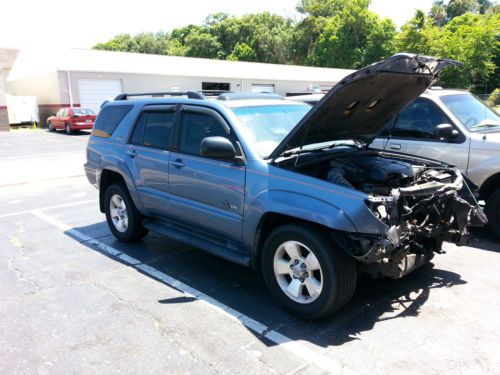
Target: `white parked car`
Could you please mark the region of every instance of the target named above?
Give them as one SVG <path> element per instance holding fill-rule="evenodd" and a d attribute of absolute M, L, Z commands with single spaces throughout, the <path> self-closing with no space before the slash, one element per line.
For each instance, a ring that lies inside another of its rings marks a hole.
<path fill-rule="evenodd" d="M 372 142 L 371 147 L 421 156 L 447 162 L 455 165 L 474 183 L 479 187 L 480 199 L 486 202 L 485 212 L 489 221 L 488 225 L 495 234 L 500 238 L 500 117 L 497 112 L 485 104 L 475 96 L 467 91 L 436 88 L 428 90 L 402 111 L 397 118 L 390 122 L 381 134 Z"/>

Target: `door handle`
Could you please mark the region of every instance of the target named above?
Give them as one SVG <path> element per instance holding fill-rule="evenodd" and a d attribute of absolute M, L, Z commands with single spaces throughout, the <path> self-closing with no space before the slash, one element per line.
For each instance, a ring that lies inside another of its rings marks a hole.
<path fill-rule="evenodd" d="M 135 149 L 131 149 L 126 151 L 127 155 L 133 158 L 134 157 L 138 154 L 137 153 Z"/>
<path fill-rule="evenodd" d="M 176 159 L 176 160 L 172 162 L 172 164 L 175 168 L 179 169 L 185 166 L 185 165 L 182 160 L 183 159 Z"/>
<path fill-rule="evenodd" d="M 401 144 L 396 144 L 392 143 L 390 146 L 390 148 L 396 150 L 400 150 L 401 148 Z"/>

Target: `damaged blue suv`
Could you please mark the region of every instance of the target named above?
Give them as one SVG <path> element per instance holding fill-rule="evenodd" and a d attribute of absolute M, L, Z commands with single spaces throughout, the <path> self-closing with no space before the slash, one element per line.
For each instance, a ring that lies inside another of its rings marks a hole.
<path fill-rule="evenodd" d="M 100 210 L 105 213 L 111 232 L 121 241 L 127 242 L 141 239 L 150 231 L 179 240 L 234 262 L 260 270 L 271 295 L 286 309 L 304 319 L 320 319 L 333 313 L 349 301 L 354 292 L 358 275 L 364 273 L 377 277 L 399 278 L 430 260 L 446 241 L 462 244 L 468 239 L 468 226 L 483 225 L 486 219 L 476 203 L 468 182 L 458 170 L 447 164 L 414 156 L 371 149 L 367 147 L 388 122 L 432 84 L 443 67 L 456 64 L 452 61 L 408 54 L 399 54 L 351 74 L 340 82 L 315 106 L 282 100 L 280 96 L 226 93 L 210 101 L 198 92 L 172 93 L 123 94 L 103 106 L 89 141 L 85 168 L 88 179 L 100 192 Z"/>

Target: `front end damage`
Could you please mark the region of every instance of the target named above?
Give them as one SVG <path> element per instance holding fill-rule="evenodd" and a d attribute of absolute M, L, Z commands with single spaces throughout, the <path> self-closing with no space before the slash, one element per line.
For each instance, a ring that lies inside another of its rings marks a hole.
<path fill-rule="evenodd" d="M 486 219 L 465 179 L 458 170 L 444 163 L 403 154 L 371 150 L 367 147 L 388 124 L 392 124 L 397 115 L 435 82 L 444 67 L 461 65 L 455 61 L 411 54 L 397 54 L 383 61 L 371 65 L 349 75 L 331 89 L 301 120 L 268 157 L 270 162 L 282 167 L 364 193 L 367 207 L 359 207 L 359 202 L 351 208 L 343 206 L 358 232 L 332 235 L 339 245 L 360 263 L 359 270 L 377 277 L 401 277 L 432 258 L 435 253 L 442 252 L 442 243 L 447 241 L 460 245 L 466 243 L 469 237 L 468 226 L 485 225 Z"/>
<path fill-rule="evenodd" d="M 376 217 L 389 227 L 385 236 L 369 236 L 358 234 L 350 234 L 347 240 L 353 257 L 360 262 L 360 271 L 375 277 L 399 278 L 431 260 L 435 253 L 443 253 L 442 246 L 444 241 L 454 243 L 460 246 L 468 243 L 470 235 L 467 227 L 483 225 L 488 221 L 479 207 L 469 186 L 460 172 L 453 168 L 436 168 L 413 165 L 413 180 L 408 186 L 392 188 L 389 195 L 383 196 L 370 194 L 366 204 Z"/>
<path fill-rule="evenodd" d="M 359 262 L 361 272 L 377 277 L 400 278 L 431 259 L 435 253 L 441 253 L 444 240 L 461 246 L 467 243 L 470 237 L 468 229 L 471 226 L 482 226 L 488 221 L 477 203 L 473 191 L 475 187 L 455 168 L 439 162 L 394 153 L 367 151 L 344 152 L 318 161 L 313 158 L 304 161 L 292 169 L 367 194 L 366 204 L 371 213 L 381 222 L 386 230 L 381 234 L 353 233 L 344 233 L 333 240 Z"/>

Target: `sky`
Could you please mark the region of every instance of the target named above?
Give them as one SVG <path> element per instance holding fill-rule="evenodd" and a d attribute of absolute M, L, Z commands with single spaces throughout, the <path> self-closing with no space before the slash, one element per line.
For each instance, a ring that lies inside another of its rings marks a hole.
<path fill-rule="evenodd" d="M 112 0 L 94 0 L 78 1 L 56 0 L 2 0 L 2 16 L 0 20 L 0 47 L 20 48 L 33 47 L 90 48 L 99 42 L 104 42 L 121 33 L 135 34 L 141 32 L 168 31 L 191 23 L 201 24 L 208 14 L 219 12 L 225 12 L 236 16 L 267 11 L 296 19 L 301 17 L 295 10 L 298 0 L 161 0 L 120 1 Z M 427 12 L 430 8 L 433 0 L 372 0 L 370 9 L 383 17 L 390 17 L 399 27 L 412 17 L 417 7 Z"/>

